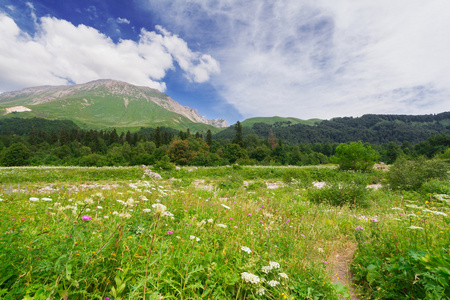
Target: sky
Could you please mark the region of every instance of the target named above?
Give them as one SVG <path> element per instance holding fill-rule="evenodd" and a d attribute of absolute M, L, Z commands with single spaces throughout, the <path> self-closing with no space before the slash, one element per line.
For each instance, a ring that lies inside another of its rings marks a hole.
<path fill-rule="evenodd" d="M 284 116 L 303 119 L 359 116 L 366 114 L 434 114 L 450 110 L 450 1 L 444 0 L 213 0 L 0 0 L 0 93 L 33 86 L 77 84 L 99 79 L 114 79 L 158 89 L 183 105 L 198 109 L 199 113 L 206 118 L 223 118 L 230 124 L 252 117 Z"/>

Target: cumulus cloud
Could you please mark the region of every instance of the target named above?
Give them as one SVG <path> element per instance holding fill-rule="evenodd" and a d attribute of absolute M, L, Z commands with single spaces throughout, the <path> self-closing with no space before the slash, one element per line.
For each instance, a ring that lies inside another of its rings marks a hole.
<path fill-rule="evenodd" d="M 348 116 L 355 116 L 367 113 L 397 113 L 412 114 L 435 113 L 450 109 L 450 37 L 447 33 L 450 23 L 447 12 L 450 8 L 450 1 L 439 0 L 360 1 L 344 0 L 340 1 L 318 0 L 265 1 L 255 0 L 244 1 L 232 0 L 209 1 L 205 0 L 175 1 L 149 0 L 144 3 L 149 10 L 165 12 L 161 17 L 168 28 L 200 43 L 208 42 L 209 52 L 221 63 L 221 75 L 214 78 L 212 82 L 223 98 L 233 105 L 246 117 L 258 115 L 263 116 L 282 115 L 302 118 Z"/>
<path fill-rule="evenodd" d="M 211 74 L 220 72 L 218 64 L 211 56 L 190 50 L 185 41 L 161 27 L 156 32 L 142 29 L 138 41 L 124 40 L 114 43 L 110 38 L 91 27 L 83 25 L 75 26 L 67 21 L 51 17 L 41 17 L 37 23 L 36 33 L 32 36 L 21 30 L 10 16 L 0 12 L 0 70 L 0 92 L 31 86 L 50 84 L 66 84 L 70 82 L 81 83 L 102 78 L 107 78 L 121 80 L 135 84 L 147 86 L 164 91 L 166 86 L 163 80 L 168 70 L 175 69 L 176 62 L 189 79 L 196 82 L 203 82 L 208 80 Z"/>
<path fill-rule="evenodd" d="M 130 24 L 130 20 L 129 20 L 125 18 L 121 18 L 119 17 L 116 19 L 117 23 L 122 24 Z"/>

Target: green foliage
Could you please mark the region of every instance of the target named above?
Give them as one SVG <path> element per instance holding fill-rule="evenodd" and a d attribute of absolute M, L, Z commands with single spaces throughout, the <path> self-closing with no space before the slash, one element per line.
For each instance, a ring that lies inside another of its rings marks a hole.
<path fill-rule="evenodd" d="M 232 175 L 227 176 L 225 180 L 223 180 L 218 183 L 218 187 L 221 189 L 238 189 L 242 187 L 243 187 L 243 181 L 242 177 L 239 174 L 235 173 L 230 174 Z"/>
<path fill-rule="evenodd" d="M 333 182 L 326 185 L 320 188 L 309 188 L 307 194 L 307 198 L 311 201 L 315 203 L 324 203 L 332 205 L 336 205 L 340 206 L 345 205 L 349 205 L 355 207 L 366 207 L 369 205 L 368 200 L 369 191 L 367 189 L 365 185 L 358 184 L 353 182 Z"/>
<path fill-rule="evenodd" d="M 1 158 L 1 164 L 4 166 L 20 166 L 27 165 L 29 159 L 31 155 L 30 151 L 23 143 L 19 142 L 20 143 L 15 143 L 13 144 L 5 150 Z"/>
<path fill-rule="evenodd" d="M 427 181 L 433 179 L 444 179 L 448 178 L 448 170 L 449 166 L 444 161 L 436 160 L 427 160 L 423 157 L 420 157 L 415 160 L 408 160 L 402 157 L 397 160 L 390 168 L 386 175 L 386 180 L 391 189 L 413 190 L 417 190 Z"/>
<path fill-rule="evenodd" d="M 172 171 L 175 169 L 175 165 L 170 162 L 170 158 L 166 155 L 159 160 L 153 164 L 153 168 L 156 172 L 165 171 Z"/>
<path fill-rule="evenodd" d="M 367 171 L 371 169 L 375 163 L 378 157 L 377 153 L 370 145 L 364 144 L 361 142 L 353 142 L 348 144 L 340 144 L 336 149 L 336 154 L 332 157 L 332 161 L 339 164 L 339 169 L 344 170 Z"/>
<path fill-rule="evenodd" d="M 431 194 L 446 194 L 450 195 L 450 183 L 448 180 L 436 179 L 432 179 L 428 181 L 427 181 L 422 184 L 421 188 L 424 193 Z"/>

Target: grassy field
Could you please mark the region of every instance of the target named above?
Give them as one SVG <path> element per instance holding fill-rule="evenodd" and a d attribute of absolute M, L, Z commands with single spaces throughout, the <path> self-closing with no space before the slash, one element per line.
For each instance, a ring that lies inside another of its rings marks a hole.
<path fill-rule="evenodd" d="M 0 168 L 0 299 L 334 299 L 356 297 L 360 299 L 449 299 L 450 264 L 449 195 L 419 191 L 391 191 L 385 187 L 386 170 L 366 173 L 341 172 L 333 166 L 319 167 L 234 167 L 186 168 L 161 173 L 162 180 L 146 176 L 147 169 L 139 167 L 113 168 L 76 168 L 68 167 Z M 441 188 L 449 188 L 449 182 L 433 183 Z"/>

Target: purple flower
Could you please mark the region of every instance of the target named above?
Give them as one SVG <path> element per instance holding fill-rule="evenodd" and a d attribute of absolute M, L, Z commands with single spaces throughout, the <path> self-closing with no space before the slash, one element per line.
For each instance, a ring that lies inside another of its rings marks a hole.
<path fill-rule="evenodd" d="M 263 221 L 261 220 L 258 222 L 263 223 Z"/>
<path fill-rule="evenodd" d="M 82 218 L 82 220 L 86 221 L 91 220 L 92 217 L 91 217 L 87 215 L 83 215 Z"/>
<path fill-rule="evenodd" d="M 323 264 L 327 264 L 327 261 L 322 261 Z"/>
<path fill-rule="evenodd" d="M 354 229 L 357 230 L 363 230 L 363 227 L 359 226 L 358 226 Z"/>
<path fill-rule="evenodd" d="M 299 234 L 303 237 L 305 237 L 305 235 L 303 234 Z"/>
<path fill-rule="evenodd" d="M 371 219 L 369 220 L 375 223 L 378 223 L 378 220 L 374 218 Z"/>
<path fill-rule="evenodd" d="M 15 221 L 17 219 L 13 218 L 12 221 Z"/>
<path fill-rule="evenodd" d="M 104 300 L 111 300 L 109 299 L 111 298 L 108 297 L 104 298 Z"/>
<path fill-rule="evenodd" d="M 167 235 L 168 234 L 170 235 L 174 233 L 171 231 L 167 231 Z"/>

